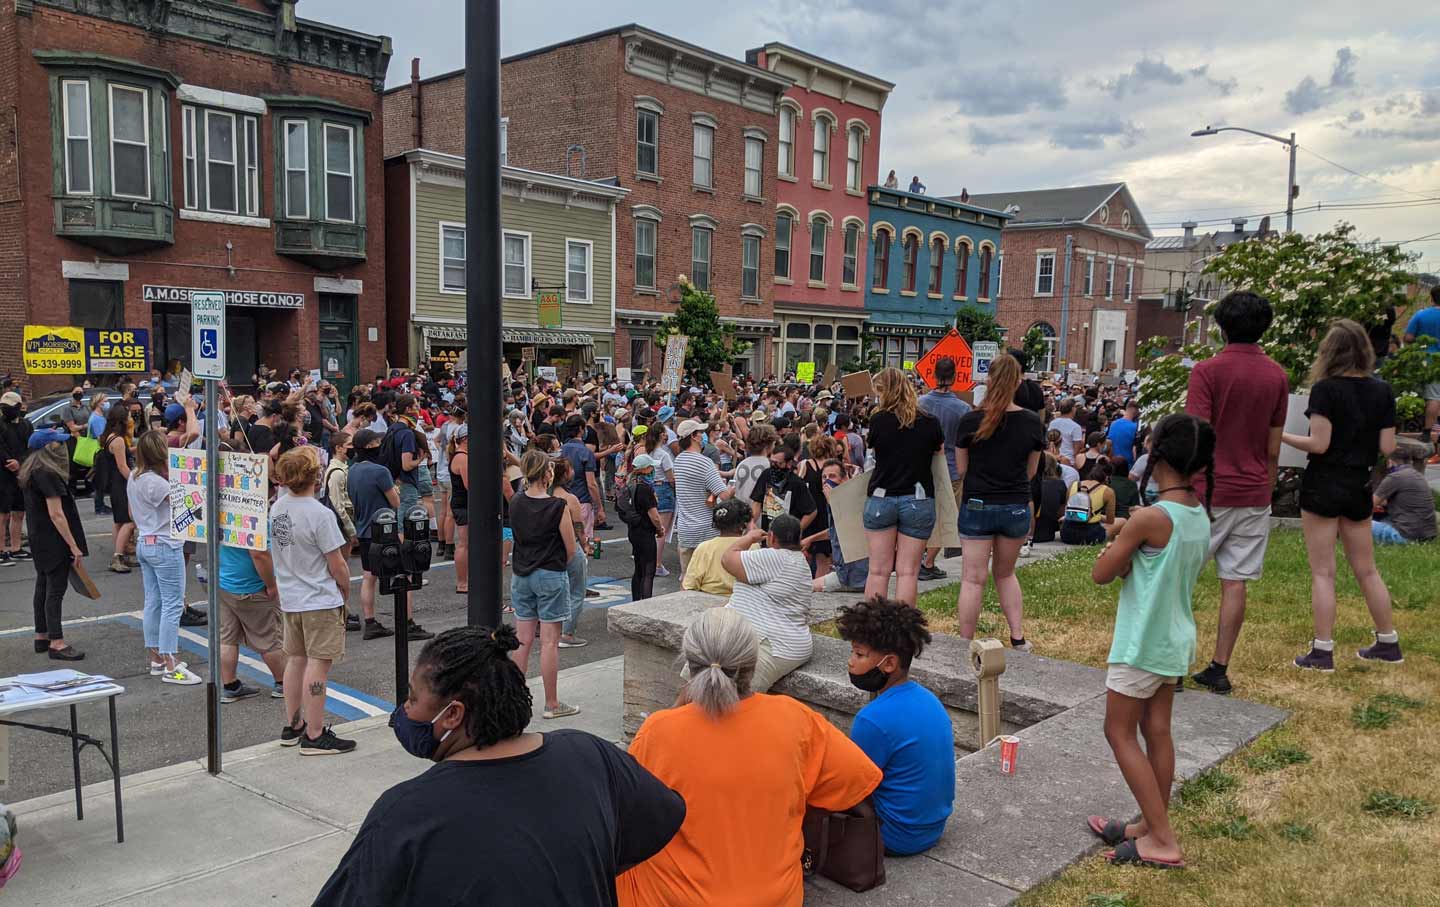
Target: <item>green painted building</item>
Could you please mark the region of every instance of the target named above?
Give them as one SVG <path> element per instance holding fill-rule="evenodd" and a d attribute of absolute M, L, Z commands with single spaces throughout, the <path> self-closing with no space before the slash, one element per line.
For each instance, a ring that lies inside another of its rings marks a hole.
<path fill-rule="evenodd" d="M 615 317 L 615 219 L 617 203 L 628 191 L 609 184 L 504 166 L 502 170 L 502 238 L 503 290 L 501 298 L 504 351 L 512 369 L 532 349 L 531 364 L 556 368 L 558 374 L 613 373 Z M 389 353 L 390 364 L 411 366 L 434 360 L 453 361 L 466 347 L 466 292 L 465 161 L 461 157 L 420 149 L 389 157 L 385 162 Z"/>

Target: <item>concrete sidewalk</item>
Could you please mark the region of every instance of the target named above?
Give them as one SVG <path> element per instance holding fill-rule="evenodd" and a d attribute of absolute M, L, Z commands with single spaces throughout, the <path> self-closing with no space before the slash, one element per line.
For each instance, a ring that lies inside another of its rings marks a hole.
<path fill-rule="evenodd" d="M 111 782 L 85 787 L 85 821 L 76 822 L 73 790 L 13 804 L 24 861 L 19 873 L 0 894 L 5 905 L 86 907 L 180 903 L 193 907 L 245 904 L 308 905 L 338 862 L 374 801 L 387 789 L 424 771 L 429 764 L 402 751 L 383 716 L 335 727 L 341 735 L 358 740 L 356 753 L 334 758 L 303 758 L 296 750 L 269 743 L 225 753 L 223 774 L 211 778 L 202 761 L 191 761 L 123 778 L 126 843 L 116 844 Z M 579 728 L 613 741 L 620 740 L 623 659 L 615 657 L 560 672 L 562 699 L 583 709 L 580 715 L 560 721 L 545 721 L 538 716 L 543 704 L 538 676 L 529 682 L 537 703 L 532 731 Z"/>

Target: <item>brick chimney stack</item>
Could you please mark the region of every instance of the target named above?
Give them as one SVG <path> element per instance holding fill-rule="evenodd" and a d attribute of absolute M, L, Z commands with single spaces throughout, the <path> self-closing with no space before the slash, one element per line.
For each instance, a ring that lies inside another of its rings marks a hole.
<path fill-rule="evenodd" d="M 412 60 L 410 81 L 411 139 L 410 147 L 417 149 L 423 147 L 423 121 L 420 78 L 420 58 L 415 56 Z"/>

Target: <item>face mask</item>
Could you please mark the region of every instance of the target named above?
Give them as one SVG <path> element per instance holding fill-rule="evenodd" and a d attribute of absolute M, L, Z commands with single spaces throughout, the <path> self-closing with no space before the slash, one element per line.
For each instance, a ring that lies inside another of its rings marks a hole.
<path fill-rule="evenodd" d="M 829 479 L 824 479 L 824 486 L 828 488 L 834 488 L 838 486 L 839 482 Z"/>
<path fill-rule="evenodd" d="M 702 445 L 709 443 L 709 436 L 707 431 L 701 434 Z"/>
<path fill-rule="evenodd" d="M 373 461 L 378 457 L 379 451 L 378 447 L 359 449 L 352 450 L 353 459 L 363 462 L 369 462 Z"/>
<path fill-rule="evenodd" d="M 654 485 L 654 476 L 653 472 L 648 472 L 650 473 L 638 474 L 635 476 L 645 483 Z"/>
<path fill-rule="evenodd" d="M 19 414 L 19 407 L 14 405 L 5 405 L 0 407 L 0 415 L 9 420 L 14 420 L 18 418 Z"/>
<path fill-rule="evenodd" d="M 877 666 L 862 674 L 849 673 L 850 682 L 860 690 L 870 693 L 877 693 L 886 686 L 888 676 Z"/>
<path fill-rule="evenodd" d="M 435 718 L 428 722 L 421 722 L 410 719 L 406 713 L 403 703 L 397 706 L 390 717 L 389 724 L 402 748 L 411 755 L 423 759 L 432 759 L 437 748 L 454 731 L 448 731 L 438 739 L 434 736 L 434 723 L 456 701 L 452 700 L 436 714 Z"/>

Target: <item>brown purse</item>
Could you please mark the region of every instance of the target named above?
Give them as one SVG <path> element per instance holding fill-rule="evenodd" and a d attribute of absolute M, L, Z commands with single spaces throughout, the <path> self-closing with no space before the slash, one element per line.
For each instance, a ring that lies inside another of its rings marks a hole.
<path fill-rule="evenodd" d="M 802 870 L 807 877 L 817 873 L 855 892 L 868 891 L 885 883 L 884 846 L 880 831 L 880 821 L 868 799 L 858 806 L 844 811 L 834 811 L 808 806 L 803 822 L 804 849 L 802 853 Z"/>

